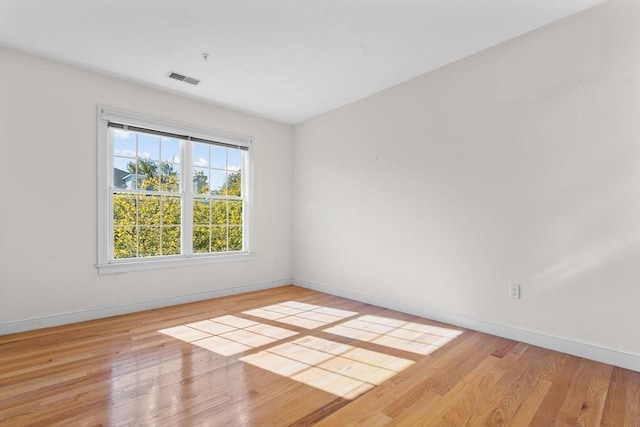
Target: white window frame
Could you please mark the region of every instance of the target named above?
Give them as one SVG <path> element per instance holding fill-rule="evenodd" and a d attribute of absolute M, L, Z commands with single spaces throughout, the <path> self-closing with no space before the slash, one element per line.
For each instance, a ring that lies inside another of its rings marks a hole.
<path fill-rule="evenodd" d="M 97 266 L 99 274 L 105 274 L 212 263 L 246 261 L 254 259 L 253 242 L 253 209 L 252 152 L 253 138 L 245 136 L 209 129 L 99 105 L 97 121 L 98 185 L 98 219 L 98 259 Z M 191 162 L 191 144 L 182 144 L 181 155 L 181 167 L 184 172 L 181 178 L 180 192 L 183 200 L 182 206 L 181 243 L 183 254 L 179 255 L 118 259 L 113 259 L 113 216 L 111 199 L 113 174 L 113 148 L 108 125 L 110 121 L 122 124 L 224 143 L 248 148 L 243 167 L 242 194 L 246 196 L 243 214 L 243 251 L 208 253 L 192 253 L 192 224 L 190 220 L 193 211 L 192 166 L 186 167 L 184 163 L 186 159 Z"/>

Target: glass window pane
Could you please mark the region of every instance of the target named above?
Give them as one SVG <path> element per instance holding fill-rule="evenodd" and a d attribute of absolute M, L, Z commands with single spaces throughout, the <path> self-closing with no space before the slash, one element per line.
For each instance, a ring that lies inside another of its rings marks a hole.
<path fill-rule="evenodd" d="M 210 232 L 209 227 L 195 226 L 193 229 L 193 253 L 205 253 L 210 252 Z"/>
<path fill-rule="evenodd" d="M 222 169 L 226 169 L 227 162 L 226 160 L 227 150 L 226 148 L 214 145 L 211 145 L 211 167 Z"/>
<path fill-rule="evenodd" d="M 180 178 L 179 173 L 179 167 L 174 164 L 164 162 L 160 164 L 160 191 L 168 191 L 175 192 L 179 191 Z"/>
<path fill-rule="evenodd" d="M 118 129 L 113 129 L 113 141 L 114 155 L 119 156 L 133 158 L 137 158 L 136 145 L 136 133 Z"/>
<path fill-rule="evenodd" d="M 113 221 L 114 225 L 130 225 L 132 226 L 136 224 L 136 216 L 137 212 L 136 207 L 136 195 L 118 194 L 114 194 L 112 199 L 113 207 Z"/>
<path fill-rule="evenodd" d="M 226 200 L 212 200 L 211 203 L 211 224 L 218 225 L 225 225 L 228 223 L 227 202 Z"/>
<path fill-rule="evenodd" d="M 210 177 L 211 183 L 210 190 L 211 194 L 217 195 L 221 195 L 226 194 L 225 188 L 226 180 L 226 171 L 222 170 L 212 169 L 210 172 Z"/>
<path fill-rule="evenodd" d="M 138 202 L 138 224 L 143 225 L 160 225 L 160 196 L 146 195 L 139 195 Z"/>
<path fill-rule="evenodd" d="M 138 249 L 139 257 L 157 256 L 161 254 L 160 249 L 160 227 L 150 226 L 138 226 Z"/>
<path fill-rule="evenodd" d="M 196 194 L 207 194 L 209 191 L 209 170 L 205 168 L 195 167 L 193 171 L 193 192 Z"/>
<path fill-rule="evenodd" d="M 181 245 L 180 226 L 170 226 L 168 227 L 162 227 L 162 255 L 179 255 L 181 252 Z"/>
<path fill-rule="evenodd" d="M 135 172 L 136 165 L 134 160 L 128 158 L 118 157 L 113 157 L 113 186 L 116 188 L 127 188 L 128 177 L 130 175 L 131 171 Z"/>
<path fill-rule="evenodd" d="M 160 160 L 160 137 L 158 136 L 139 133 L 138 136 L 138 157 L 143 159 L 150 160 Z"/>
<path fill-rule="evenodd" d="M 237 201 L 229 200 L 228 203 L 228 223 L 234 225 L 242 225 L 243 223 L 242 213 L 243 201 Z"/>
<path fill-rule="evenodd" d="M 241 171 L 228 172 L 227 183 L 226 182 L 227 187 L 227 195 L 241 196 Z"/>
<path fill-rule="evenodd" d="M 193 166 L 204 167 L 209 167 L 209 145 L 200 143 L 193 143 Z"/>
<path fill-rule="evenodd" d="M 161 158 L 160 160 L 176 164 L 180 164 L 180 140 L 173 138 L 167 138 L 163 137 L 161 140 Z"/>
<path fill-rule="evenodd" d="M 180 197 L 162 196 L 162 224 L 167 226 L 170 225 L 181 225 L 181 201 Z"/>
<path fill-rule="evenodd" d="M 114 259 L 129 258 L 137 257 L 137 241 L 136 228 L 133 226 L 118 226 L 114 228 Z"/>
<path fill-rule="evenodd" d="M 227 149 L 227 169 L 234 171 L 240 170 L 242 166 L 242 150 L 234 149 Z"/>
<path fill-rule="evenodd" d="M 210 201 L 205 199 L 194 199 L 193 204 L 193 213 L 194 217 L 193 219 L 194 225 L 210 225 Z"/>
<path fill-rule="evenodd" d="M 211 226 L 211 252 L 222 252 L 227 251 L 227 232 L 228 228 L 224 226 Z"/>
<path fill-rule="evenodd" d="M 137 170 L 135 176 L 135 180 L 137 183 L 137 189 L 153 190 L 157 191 L 159 188 L 158 165 L 156 162 L 140 159 L 137 163 Z"/>
<path fill-rule="evenodd" d="M 243 249 L 242 232 L 242 226 L 230 226 L 229 229 L 229 251 L 240 251 Z"/>
<path fill-rule="evenodd" d="M 113 164 L 114 168 L 117 168 L 127 173 L 135 173 L 136 162 L 135 159 L 128 158 L 115 156 L 113 159 Z"/>

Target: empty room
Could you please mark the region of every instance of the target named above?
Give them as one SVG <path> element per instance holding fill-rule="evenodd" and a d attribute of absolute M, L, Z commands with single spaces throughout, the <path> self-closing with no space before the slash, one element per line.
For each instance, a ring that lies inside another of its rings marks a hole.
<path fill-rule="evenodd" d="M 157 0 L 0 0 L 0 426 L 587 426 L 640 427 L 640 1 L 634 0 Z"/>

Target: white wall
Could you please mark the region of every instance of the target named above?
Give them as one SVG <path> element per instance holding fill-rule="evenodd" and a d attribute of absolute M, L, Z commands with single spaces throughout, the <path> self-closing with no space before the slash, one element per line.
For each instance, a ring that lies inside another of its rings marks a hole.
<path fill-rule="evenodd" d="M 294 130 L 294 281 L 347 295 L 385 299 L 394 303 L 568 339 L 640 355 L 640 2 L 613 0 L 297 126 Z M 510 283 L 522 284 L 522 300 L 508 300 L 507 290 Z"/>
<path fill-rule="evenodd" d="M 126 304 L 128 309 L 141 308 L 136 303 L 160 299 L 165 303 L 180 301 L 176 297 L 204 292 L 214 296 L 215 291 L 242 285 L 291 283 L 291 234 L 292 132 L 291 127 L 93 73 L 3 48 L 0 52 L 0 151 L 1 195 L 0 206 L 0 323 L 52 316 Z M 105 105 L 191 124 L 254 137 L 255 223 L 255 261 L 98 276 L 95 265 L 97 261 L 96 220 L 97 104 Z M 64 316 L 48 322 L 33 322 L 33 327 L 80 319 Z M 117 310 L 94 312 L 98 315 L 114 314 Z M 82 316 L 92 317 L 91 311 Z"/>

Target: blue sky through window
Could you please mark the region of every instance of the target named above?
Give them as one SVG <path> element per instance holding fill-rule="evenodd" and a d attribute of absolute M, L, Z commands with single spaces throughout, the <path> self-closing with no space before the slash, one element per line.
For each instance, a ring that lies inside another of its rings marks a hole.
<path fill-rule="evenodd" d="M 180 140 L 145 133 L 118 129 L 114 129 L 113 147 L 113 168 L 126 172 L 131 172 L 130 164 L 135 164 L 137 160 L 153 161 L 159 166 L 161 162 L 173 164 L 173 171 L 178 172 L 178 166 L 180 162 Z M 192 147 L 193 153 L 193 175 L 203 176 L 211 191 L 221 191 L 228 179 L 230 173 L 241 170 L 242 164 L 242 154 L 241 150 L 202 143 L 193 143 Z"/>

